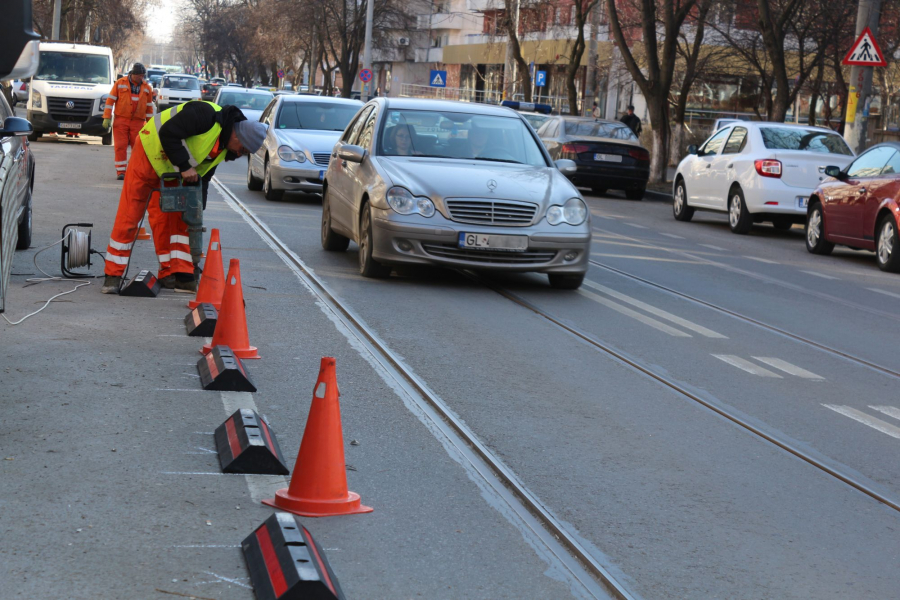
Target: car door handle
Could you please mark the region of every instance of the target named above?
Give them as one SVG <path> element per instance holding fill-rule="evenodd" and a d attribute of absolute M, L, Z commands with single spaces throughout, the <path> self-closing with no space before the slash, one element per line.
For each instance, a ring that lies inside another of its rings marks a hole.
<path fill-rule="evenodd" d="M 731 163 L 727 165 L 728 170 L 729 169 L 733 168 L 733 163 Z"/>
<path fill-rule="evenodd" d="M 709 168 L 711 168 L 711 163 L 707 163 L 706 166 L 707 170 Z"/>

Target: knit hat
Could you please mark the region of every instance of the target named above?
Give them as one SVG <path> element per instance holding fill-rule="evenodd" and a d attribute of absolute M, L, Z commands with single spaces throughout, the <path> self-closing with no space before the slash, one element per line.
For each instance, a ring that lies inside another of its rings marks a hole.
<path fill-rule="evenodd" d="M 234 130 L 240 142 L 250 153 L 254 153 L 259 150 L 263 143 L 267 132 L 267 125 L 256 121 L 245 120 L 234 123 Z"/>

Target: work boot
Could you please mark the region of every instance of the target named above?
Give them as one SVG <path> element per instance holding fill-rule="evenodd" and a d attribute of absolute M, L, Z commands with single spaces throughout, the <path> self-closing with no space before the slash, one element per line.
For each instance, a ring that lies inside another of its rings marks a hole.
<path fill-rule="evenodd" d="M 175 275 L 169 275 L 158 280 L 161 286 L 167 289 L 175 289 Z"/>
<path fill-rule="evenodd" d="M 101 289 L 101 293 L 106 294 L 113 294 L 118 293 L 121 281 L 121 277 L 115 276 L 105 276 L 103 287 L 102 285 Z"/>
<path fill-rule="evenodd" d="M 193 275 L 189 273 L 178 273 L 174 275 L 175 280 L 174 283 L 174 289 L 190 292 L 196 292 L 198 287 L 197 282 Z"/>
<path fill-rule="evenodd" d="M 125 176 L 124 174 L 118 174 L 117 176 L 117 180 L 122 181 L 124 180 Z"/>

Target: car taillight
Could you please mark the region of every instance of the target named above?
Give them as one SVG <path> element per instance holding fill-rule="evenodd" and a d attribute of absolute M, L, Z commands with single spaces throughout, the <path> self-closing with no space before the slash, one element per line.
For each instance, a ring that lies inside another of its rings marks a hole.
<path fill-rule="evenodd" d="M 23 81 L 20 87 L 20 91 L 26 91 L 27 87 L 27 84 L 24 82 Z"/>
<path fill-rule="evenodd" d="M 629 150 L 629 155 L 633 158 L 640 161 L 649 161 L 650 157 L 649 152 L 642 148 L 634 148 Z"/>
<path fill-rule="evenodd" d="M 561 151 L 561 158 L 572 159 L 577 158 L 577 154 L 589 151 L 589 146 L 582 144 L 570 144 L 563 144 Z"/>
<path fill-rule="evenodd" d="M 756 171 L 759 175 L 765 177 L 780 178 L 782 175 L 782 165 L 779 160 L 769 159 L 762 159 L 760 160 L 755 160 L 754 163 Z"/>

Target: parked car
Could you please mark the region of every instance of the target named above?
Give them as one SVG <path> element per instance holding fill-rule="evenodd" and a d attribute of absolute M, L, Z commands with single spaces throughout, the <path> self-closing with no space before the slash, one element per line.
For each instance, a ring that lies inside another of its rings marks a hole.
<path fill-rule="evenodd" d="M 214 101 L 218 93 L 223 86 L 221 82 L 214 78 L 214 79 L 201 84 L 201 96 L 203 100 Z"/>
<path fill-rule="evenodd" d="M 346 129 L 333 149 L 323 188 L 322 247 L 329 251 L 344 251 L 352 239 L 359 245 L 359 272 L 365 277 L 387 277 L 395 264 L 440 265 L 457 268 L 546 273 L 553 288 L 575 289 L 581 285 L 587 270 L 591 241 L 590 214 L 581 196 L 561 171 L 576 168 L 572 160 L 554 161 L 522 116 L 508 108 L 471 103 L 383 97 L 370 100 Z"/>
<path fill-rule="evenodd" d="M 897 235 L 900 230 L 900 142 L 887 142 L 872 147 L 845 166 L 829 165 L 823 169 L 827 177 L 810 196 L 806 222 L 806 245 L 809 252 L 816 254 L 830 254 L 837 243 L 853 248 L 874 251 L 879 268 L 885 271 L 900 272 L 900 240 Z"/>
<path fill-rule="evenodd" d="M 847 166 L 854 158 L 853 152 L 839 134 L 825 128 L 765 122 L 743 122 L 727 126 L 713 134 L 699 149 L 694 146 L 688 148 L 689 154 L 678 164 L 673 184 L 673 211 L 676 221 L 690 221 L 695 210 L 707 210 L 727 213 L 731 232 L 745 235 L 757 222 L 770 222 L 778 229 L 788 229 L 795 223 L 803 223 L 806 218 L 808 200 L 813 191 L 825 177 L 824 170 L 827 165 Z"/>
<path fill-rule="evenodd" d="M 362 102 L 343 99 L 296 95 L 279 95 L 268 105 L 261 120 L 269 125 L 264 145 L 257 152 L 249 157 L 247 183 L 249 190 L 263 190 L 268 200 L 279 200 L 286 191 L 321 193 L 325 171 L 328 167 L 332 149 L 347 125 L 362 106 Z"/>
<path fill-rule="evenodd" d="M 189 101 L 201 99 L 201 90 L 199 80 L 196 76 L 185 74 L 169 74 L 163 76 L 160 82 L 156 99 L 157 105 L 157 113 Z"/>
<path fill-rule="evenodd" d="M 630 128 L 620 122 L 573 116 L 554 116 L 542 125 L 538 134 L 553 159 L 569 159 L 575 161 L 578 169 L 568 177 L 577 186 L 589 187 L 596 194 L 605 194 L 608 189 L 624 189 L 627 199 L 638 200 L 642 198 L 649 178 L 649 153 L 641 144 Z"/>
<path fill-rule="evenodd" d="M 14 108 L 16 103 L 26 103 L 28 98 L 28 83 L 21 80 L 14 80 L 12 83 L 13 100 L 16 102 L 11 104 Z"/>
<path fill-rule="evenodd" d="M 734 118 L 720 118 L 715 120 L 712 131 L 715 132 L 727 126 L 731 125 L 745 121 L 744 119 Z"/>
<path fill-rule="evenodd" d="M 545 123 L 550 119 L 550 115 L 552 111 L 552 106 L 545 104 L 538 104 L 530 102 L 524 102 L 504 100 L 501 105 L 519 112 L 529 123 L 536 131 Z"/>
<path fill-rule="evenodd" d="M 220 88 L 213 101 L 220 106 L 232 105 L 238 107 L 248 120 L 259 121 L 262 113 L 274 97 L 273 93 L 264 90 L 226 87 L 227 88 Z"/>

